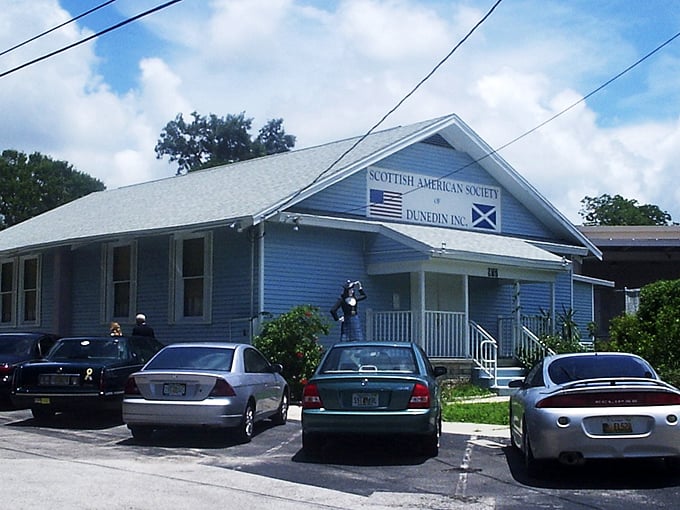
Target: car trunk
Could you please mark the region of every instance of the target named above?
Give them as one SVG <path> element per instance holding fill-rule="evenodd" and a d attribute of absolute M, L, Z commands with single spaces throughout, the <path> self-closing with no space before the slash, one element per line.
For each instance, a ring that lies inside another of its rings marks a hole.
<path fill-rule="evenodd" d="M 403 376 L 397 377 L 370 375 L 351 375 L 324 379 L 315 381 L 324 408 L 328 410 L 379 410 L 390 411 L 403 410 L 407 408 L 415 384 L 417 380 L 404 378 Z"/>

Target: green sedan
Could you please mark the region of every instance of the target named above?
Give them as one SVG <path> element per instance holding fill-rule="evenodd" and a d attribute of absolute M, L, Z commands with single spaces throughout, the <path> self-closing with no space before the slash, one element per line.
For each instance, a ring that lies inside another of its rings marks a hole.
<path fill-rule="evenodd" d="M 414 343 L 398 342 L 340 342 L 327 351 L 315 373 L 303 390 L 302 407 L 302 435 L 303 449 L 312 456 L 320 452 L 326 440 L 333 436 L 362 435 L 412 435 L 419 443 L 424 454 L 430 456 L 438 455 L 441 421 L 440 387 L 436 378 L 446 373 L 446 367 L 433 367 L 423 349 Z"/>

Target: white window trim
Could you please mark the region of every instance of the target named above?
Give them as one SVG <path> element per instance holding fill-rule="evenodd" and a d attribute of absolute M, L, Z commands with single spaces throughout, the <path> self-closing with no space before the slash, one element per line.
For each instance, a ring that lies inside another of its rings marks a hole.
<path fill-rule="evenodd" d="M 17 304 L 18 296 L 18 266 L 19 266 L 17 258 L 7 258 L 3 259 L 0 259 L 0 264 L 12 263 L 12 271 L 13 285 L 11 293 L 11 308 L 12 320 L 8 322 L 0 322 L 0 327 L 16 327 L 17 323 L 18 308 Z"/>
<path fill-rule="evenodd" d="M 170 238 L 169 291 L 169 317 L 171 323 L 211 323 L 212 313 L 213 249 L 213 239 L 212 232 L 203 232 L 205 233 L 176 234 Z M 183 260 L 183 241 L 201 237 L 204 241 L 204 276 L 203 299 L 203 315 L 199 317 L 184 317 L 182 264 Z"/>
<path fill-rule="evenodd" d="M 134 322 L 134 317 L 136 313 L 137 287 L 137 259 L 138 261 L 137 241 L 127 241 L 125 242 L 117 242 L 107 243 L 102 245 L 101 292 L 101 320 L 102 324 L 107 324 L 111 321 L 124 322 Z M 113 259 L 113 253 L 114 249 L 123 246 L 130 246 L 130 299 L 128 316 L 114 316 Z"/>
<path fill-rule="evenodd" d="M 17 323 L 21 325 L 32 326 L 40 326 L 41 320 L 42 268 L 42 258 L 38 255 L 20 257 L 17 269 L 18 273 L 17 277 L 16 306 L 16 314 L 15 318 Z M 35 309 L 36 318 L 33 322 L 24 320 L 25 310 L 25 303 L 24 268 L 26 260 L 36 260 L 36 311 Z"/>

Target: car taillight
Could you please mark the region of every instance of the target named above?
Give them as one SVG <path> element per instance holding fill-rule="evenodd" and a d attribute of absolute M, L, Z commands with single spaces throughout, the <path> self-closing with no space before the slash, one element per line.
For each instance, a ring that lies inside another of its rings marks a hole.
<path fill-rule="evenodd" d="M 7 363 L 3 363 L 1 364 L 0 365 L 0 377 L 4 376 L 8 376 L 12 374 L 14 366 Z"/>
<path fill-rule="evenodd" d="M 134 378 L 135 377 L 129 377 L 126 382 L 124 389 L 124 393 L 126 396 L 131 395 L 141 395 L 140 391 L 138 387 Z"/>
<path fill-rule="evenodd" d="M 302 405 L 303 409 L 318 409 L 323 407 L 323 404 L 319 394 L 317 385 L 313 383 L 305 385 L 303 392 Z"/>
<path fill-rule="evenodd" d="M 430 392 L 428 386 L 421 383 L 416 383 L 412 391 L 408 406 L 409 409 L 418 408 L 416 409 L 429 408 L 430 406 Z"/>
<path fill-rule="evenodd" d="M 572 394 L 551 396 L 537 402 L 536 408 L 565 408 L 588 407 L 612 407 L 680 405 L 680 395 L 674 393 L 658 391 L 634 391 L 632 392 L 608 392 L 594 393 Z"/>
<path fill-rule="evenodd" d="M 228 382 L 223 379 L 218 378 L 213 389 L 210 394 L 211 397 L 230 397 L 237 396 L 232 386 Z"/>

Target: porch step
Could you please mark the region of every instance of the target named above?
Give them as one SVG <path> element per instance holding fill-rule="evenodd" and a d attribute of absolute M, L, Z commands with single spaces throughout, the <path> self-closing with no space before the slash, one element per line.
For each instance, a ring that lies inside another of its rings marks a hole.
<path fill-rule="evenodd" d="M 473 374 L 475 384 L 492 390 L 500 396 L 507 396 L 511 394 L 512 390 L 508 387 L 508 383 L 511 381 L 524 378 L 526 371 L 523 367 L 515 366 L 499 366 L 497 369 L 497 381 L 495 385 L 488 375 L 478 368 L 474 368 L 474 376 Z"/>

